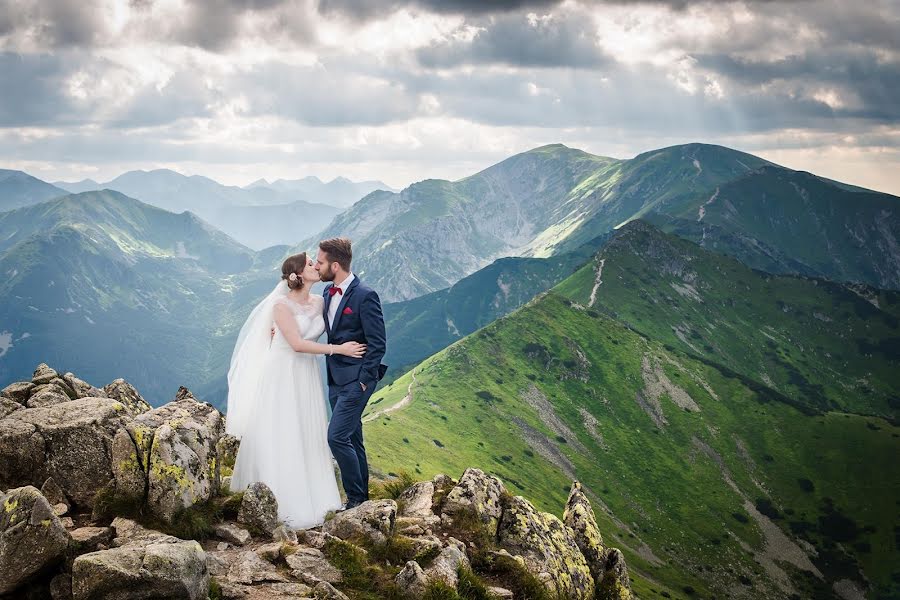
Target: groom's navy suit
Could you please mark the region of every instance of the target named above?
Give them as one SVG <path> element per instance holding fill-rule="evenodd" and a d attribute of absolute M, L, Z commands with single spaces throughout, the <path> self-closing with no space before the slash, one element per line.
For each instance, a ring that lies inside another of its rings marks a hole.
<path fill-rule="evenodd" d="M 368 500 L 368 465 L 364 446 L 361 418 L 363 410 L 387 368 L 381 361 L 386 349 L 386 335 L 380 300 L 376 292 L 363 284 L 355 277 L 343 294 L 330 294 L 333 283 L 325 288 L 324 316 L 329 343 L 338 345 L 352 340 L 367 345 L 366 355 L 359 359 L 336 354 L 326 357 L 329 399 L 333 411 L 328 431 L 328 443 L 340 468 L 342 481 L 350 506 Z M 331 302 L 339 302 L 333 323 L 329 323 L 328 315 Z M 367 386 L 364 391 L 360 384 Z"/>

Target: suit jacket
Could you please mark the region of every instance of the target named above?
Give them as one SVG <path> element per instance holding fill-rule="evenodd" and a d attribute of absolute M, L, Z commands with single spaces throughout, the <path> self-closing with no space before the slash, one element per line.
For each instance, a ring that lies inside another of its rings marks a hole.
<path fill-rule="evenodd" d="M 356 277 L 343 294 L 330 295 L 329 290 L 334 285 L 329 283 L 324 292 L 324 317 L 329 344 L 341 344 L 352 340 L 367 345 L 367 352 L 361 359 L 339 355 L 326 356 L 328 383 L 332 385 L 345 385 L 354 381 L 360 381 L 369 389 L 384 376 L 388 366 L 380 364 L 386 350 L 386 334 L 380 299 L 376 292 L 364 284 Z M 339 302 L 332 327 L 327 321 L 331 301 Z"/>

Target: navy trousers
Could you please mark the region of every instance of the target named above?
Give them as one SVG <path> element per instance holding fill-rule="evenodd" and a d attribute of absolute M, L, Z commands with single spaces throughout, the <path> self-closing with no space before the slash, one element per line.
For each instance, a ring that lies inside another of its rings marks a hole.
<path fill-rule="evenodd" d="M 328 443 L 340 469 L 343 487 L 347 495 L 348 504 L 357 504 L 369 499 L 368 489 L 369 473 L 366 453 L 363 443 L 362 413 L 377 384 L 373 383 L 364 392 L 357 380 L 343 386 L 329 385 L 329 399 L 332 409 L 332 415 L 328 430 Z"/>

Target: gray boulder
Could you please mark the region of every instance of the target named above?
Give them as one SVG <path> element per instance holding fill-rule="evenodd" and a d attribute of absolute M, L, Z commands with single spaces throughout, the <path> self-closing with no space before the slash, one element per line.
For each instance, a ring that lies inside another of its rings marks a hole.
<path fill-rule="evenodd" d="M 270 535 L 277 527 L 278 504 L 274 494 L 268 486 L 261 482 L 257 482 L 250 485 L 244 492 L 238 515 L 238 522 L 246 527 L 252 532 L 264 535 Z"/>
<path fill-rule="evenodd" d="M 13 412 L 19 410 L 23 408 L 23 405 L 14 400 L 4 396 L 0 396 L 0 419 L 4 418 Z"/>
<path fill-rule="evenodd" d="M 314 548 L 299 547 L 296 552 L 285 556 L 285 561 L 292 571 L 292 575 L 309 585 L 315 586 L 321 581 L 326 581 L 333 584 L 342 581 L 342 573 L 329 562 L 321 551 Z"/>
<path fill-rule="evenodd" d="M 465 546 L 462 542 L 451 537 L 447 544 L 424 572 L 428 581 L 438 580 L 442 581 L 451 587 L 456 588 L 458 584 L 458 569 L 460 566 L 471 567 L 465 551 Z"/>
<path fill-rule="evenodd" d="M 85 554 L 76 558 L 72 567 L 72 589 L 74 600 L 91 600 L 97 598 L 112 600 L 123 600 L 155 598 L 182 598 L 192 600 L 206 600 L 209 589 L 209 577 L 205 553 L 196 541 L 180 541 L 127 545 L 121 547 Z"/>
<path fill-rule="evenodd" d="M 424 595 L 428 582 L 424 572 L 420 565 L 414 561 L 408 561 L 404 567 L 395 578 L 395 582 L 405 597 L 413 599 L 420 598 Z"/>
<path fill-rule="evenodd" d="M 321 580 L 315 587 L 313 591 L 316 599 L 319 600 L 350 600 L 347 596 L 335 588 L 329 583 Z"/>
<path fill-rule="evenodd" d="M 249 550 L 240 553 L 229 569 L 227 576 L 228 581 L 238 584 L 250 585 L 263 582 L 289 582 L 288 578 L 277 570 L 274 566 L 259 556 L 256 552 Z"/>
<path fill-rule="evenodd" d="M 0 595 L 9 593 L 63 559 L 70 537 L 47 501 L 34 486 L 11 489 L 0 497 L 0 582 Z"/>
<path fill-rule="evenodd" d="M 94 397 L 108 397 L 105 391 L 90 384 L 80 379 L 70 372 L 66 372 L 61 378 L 75 391 L 75 398 Z"/>
<path fill-rule="evenodd" d="M 497 530 L 497 525 L 502 513 L 501 498 L 507 493 L 499 479 L 475 468 L 468 468 L 459 481 L 447 494 L 444 500 L 441 512 L 451 518 L 473 515 L 484 524 L 490 534 L 494 535 Z"/>
<path fill-rule="evenodd" d="M 46 363 L 40 363 L 33 373 L 32 382 L 36 385 L 46 384 L 58 377 L 58 373 L 53 369 L 49 367 Z"/>
<path fill-rule="evenodd" d="M 114 477 L 111 468 L 111 448 L 114 435 L 129 420 L 122 404 L 111 399 L 95 398 L 83 398 L 41 408 L 28 408 L 16 411 L 0 421 L 0 488 L 21 485 L 42 485 L 47 477 L 52 477 L 70 501 L 79 506 L 92 507 L 96 492 Z"/>
<path fill-rule="evenodd" d="M 33 389 L 25 405 L 30 408 L 35 408 L 51 406 L 63 403 L 73 399 L 67 394 L 65 389 L 53 382 L 37 386 Z"/>
<path fill-rule="evenodd" d="M 247 530 L 239 527 L 231 523 L 220 523 L 214 527 L 214 532 L 217 537 L 228 542 L 239 546 L 243 546 L 251 540 L 251 535 Z"/>
<path fill-rule="evenodd" d="M 324 532 L 343 539 L 367 538 L 375 543 L 384 543 L 394 531 L 397 508 L 397 503 L 393 500 L 365 501 L 358 506 L 338 513 L 331 519 L 325 522 L 322 528 Z"/>
<path fill-rule="evenodd" d="M 7 386 L 0 391 L 0 396 L 10 399 L 17 402 L 22 405 L 25 404 L 32 390 L 36 387 L 34 383 L 30 382 L 16 382 Z"/>
<path fill-rule="evenodd" d="M 571 600 L 585 600 L 594 596 L 595 584 L 590 569 L 575 540 L 574 534 L 554 515 L 537 511 L 526 499 L 516 496 L 508 501 L 498 527 L 498 543 L 512 554 L 521 555 L 529 569 L 547 584 L 551 591 Z"/>
<path fill-rule="evenodd" d="M 402 507 L 399 513 L 401 516 L 414 517 L 430 517 L 435 516 L 432 509 L 435 487 L 433 481 L 417 482 L 402 492 L 398 498 L 398 506 Z"/>

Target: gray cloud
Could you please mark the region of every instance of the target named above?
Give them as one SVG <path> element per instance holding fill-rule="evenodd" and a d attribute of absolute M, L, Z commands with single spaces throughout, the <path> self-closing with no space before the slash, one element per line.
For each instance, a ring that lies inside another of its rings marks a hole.
<path fill-rule="evenodd" d="M 418 94 L 409 92 L 401 82 L 361 73 L 321 67 L 303 68 L 277 63 L 269 63 L 226 83 L 227 90 L 245 95 L 250 101 L 249 113 L 282 116 L 311 126 L 379 125 L 413 117 L 418 110 Z"/>
<path fill-rule="evenodd" d="M 51 55 L 23 55 L 11 53 L 0 53 L 0 79 L 7 83 L 0 97 L 0 126 L 8 127 L 58 124 L 78 122 L 88 117 L 90 112 L 87 107 L 79 108 L 63 91 L 63 83 L 66 77 L 71 74 L 73 67 L 65 63 L 60 57 Z"/>
<path fill-rule="evenodd" d="M 441 68 L 457 66 L 463 64 L 483 64 L 498 63 L 510 65 L 553 67 L 559 66 L 595 68 L 608 63 L 609 59 L 597 45 L 597 36 L 589 16 L 581 11 L 572 11 L 559 14 L 547 19 L 530 20 L 523 14 L 503 15 L 480 21 L 472 24 L 482 28 L 471 41 L 452 39 L 418 50 L 417 57 L 421 65 L 431 68 Z"/>

